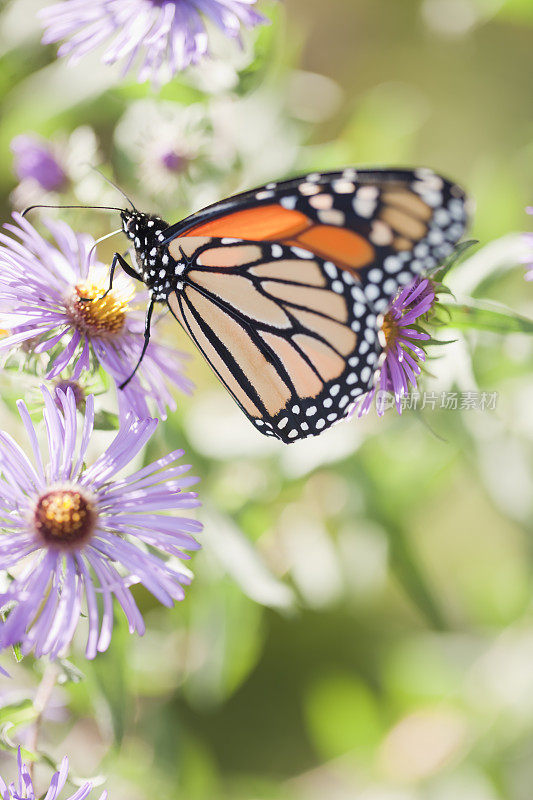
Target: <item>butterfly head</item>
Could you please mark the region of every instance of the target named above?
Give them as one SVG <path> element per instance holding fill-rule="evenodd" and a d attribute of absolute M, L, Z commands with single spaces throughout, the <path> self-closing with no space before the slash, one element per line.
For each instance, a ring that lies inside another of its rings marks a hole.
<path fill-rule="evenodd" d="M 169 259 L 167 248 L 163 243 L 165 237 L 164 232 L 169 226 L 164 220 L 157 216 L 130 210 L 121 210 L 122 227 L 125 234 L 133 244 L 135 251 L 135 268 L 141 281 L 154 291 L 157 299 L 164 294 L 167 281 L 167 270 Z"/>
<path fill-rule="evenodd" d="M 125 209 L 121 211 L 122 228 L 125 234 L 134 244 L 136 251 L 142 250 L 148 244 L 156 244 L 160 246 L 163 239 L 163 231 L 168 228 L 168 224 L 158 216 L 148 214 L 141 212 Z"/>

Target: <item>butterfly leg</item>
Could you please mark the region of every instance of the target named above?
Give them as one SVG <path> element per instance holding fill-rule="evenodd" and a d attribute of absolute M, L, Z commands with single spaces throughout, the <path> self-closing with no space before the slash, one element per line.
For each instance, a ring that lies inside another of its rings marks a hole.
<path fill-rule="evenodd" d="M 111 291 L 115 272 L 117 264 L 118 262 L 127 275 L 135 280 L 139 280 L 139 276 L 133 269 L 123 256 L 117 252 L 115 252 L 110 269 L 109 284 L 108 288 L 102 297 L 104 297 Z"/>
<path fill-rule="evenodd" d="M 147 311 L 145 321 L 144 342 L 141 354 L 135 367 L 129 376 L 119 387 L 120 390 L 124 389 L 134 376 L 136 373 L 145 355 L 150 339 L 150 334 L 151 322 L 155 301 L 151 298 Z"/>
<path fill-rule="evenodd" d="M 127 275 L 139 281 L 139 276 L 128 263 L 122 255 L 116 252 L 113 257 L 110 269 L 109 281 L 109 285 L 107 289 L 99 299 L 105 298 L 112 288 L 114 276 L 118 262 Z M 90 302 L 95 298 L 90 298 L 80 297 L 79 299 L 83 302 Z"/>

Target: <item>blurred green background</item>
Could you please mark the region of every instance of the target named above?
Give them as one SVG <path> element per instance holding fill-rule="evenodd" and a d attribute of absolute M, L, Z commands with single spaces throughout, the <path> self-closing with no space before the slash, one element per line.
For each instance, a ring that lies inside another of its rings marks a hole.
<path fill-rule="evenodd" d="M 147 457 L 183 445 L 201 481 L 204 550 L 193 558 L 194 581 L 185 601 L 170 613 L 138 591 L 149 632 L 139 641 L 119 626 L 109 652 L 88 665 L 78 647 L 71 660 L 87 679 L 58 688 L 43 734 L 43 749 L 55 758 L 67 751 L 79 775 L 106 774 L 110 800 L 166 798 L 189 800 L 488 800 L 530 800 L 533 796 L 533 390 L 531 341 L 522 334 L 446 333 L 455 343 L 434 350 L 424 389 L 499 392 L 496 410 L 390 412 L 336 427 L 316 439 L 284 447 L 263 438 L 251 427 L 196 356 L 190 371 L 199 388 L 193 398 L 178 398 L 178 411 L 161 425 Z M 216 163 L 201 164 L 180 200 L 143 182 L 142 157 L 129 153 L 113 130 L 131 104 L 158 96 L 149 86 L 118 82 L 112 71 L 88 60 L 73 68 L 55 60 L 53 49 L 38 46 L 38 23 L 13 0 L 0 18 L 0 185 L 3 218 L 8 218 L 15 186 L 9 143 L 15 134 L 31 131 L 58 141 L 82 126 L 92 126 L 99 143 L 99 163 L 145 207 L 178 218 L 212 197 L 302 170 L 365 164 L 427 165 L 450 176 L 469 189 L 478 206 L 471 234 L 481 243 L 472 257 L 452 273 L 450 284 L 456 292 L 502 301 L 533 318 L 533 285 L 523 282 L 519 237 L 508 235 L 527 227 L 524 205 L 533 203 L 533 5 L 530 0 L 296 0 L 265 6 L 275 23 L 247 42 L 247 56 L 234 56 L 236 72 L 207 84 L 194 74 L 163 88 L 160 96 L 170 104 L 200 103 L 207 111 L 215 143 L 227 138 Z M 70 224 L 98 236 L 116 225 L 93 212 L 63 212 Z M 20 697 L 33 693 L 43 667 L 28 660 L 12 670 Z M 111 190 L 92 174 L 81 188 L 73 181 L 68 198 L 117 200 Z M 0 753 L 2 774 L 12 771 L 12 754 Z"/>

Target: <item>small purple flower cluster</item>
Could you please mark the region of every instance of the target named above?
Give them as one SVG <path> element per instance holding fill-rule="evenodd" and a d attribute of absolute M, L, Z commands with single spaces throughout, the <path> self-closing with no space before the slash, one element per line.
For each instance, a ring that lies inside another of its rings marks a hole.
<path fill-rule="evenodd" d="M 402 413 L 401 398 L 407 394 L 410 386 L 416 389 L 418 377 L 421 371 L 420 363 L 425 361 L 426 353 L 419 343 L 431 339 L 428 333 L 419 328 L 418 321 L 429 313 L 435 304 L 436 295 L 434 282 L 428 278 L 417 278 L 400 291 L 384 315 L 381 330 L 382 343 L 384 348 L 381 364 L 375 375 L 373 388 L 355 405 L 354 412 L 360 417 L 369 412 L 378 392 L 393 393 L 398 414 Z M 379 416 L 384 415 L 383 405 L 377 404 L 376 409 Z"/>

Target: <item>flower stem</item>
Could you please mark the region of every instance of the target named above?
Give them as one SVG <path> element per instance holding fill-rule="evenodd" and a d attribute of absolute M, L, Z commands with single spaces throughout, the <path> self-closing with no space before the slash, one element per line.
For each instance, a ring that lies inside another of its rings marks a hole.
<path fill-rule="evenodd" d="M 450 630 L 445 614 L 433 592 L 431 587 L 414 553 L 405 530 L 400 525 L 394 525 L 392 530 L 388 527 L 391 552 L 391 559 L 393 567 L 398 579 L 408 595 L 419 610 L 425 617 L 428 623 L 436 630 L 443 631 Z"/>
<path fill-rule="evenodd" d="M 46 666 L 40 683 L 35 694 L 34 705 L 37 714 L 28 736 L 28 750 L 32 753 L 36 753 L 38 749 L 38 742 L 41 729 L 43 715 L 50 700 L 53 691 L 55 687 L 59 672 L 57 666 L 52 662 L 48 662 Z M 35 762 L 31 760 L 28 767 L 32 781 L 34 776 L 34 766 Z"/>

